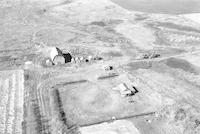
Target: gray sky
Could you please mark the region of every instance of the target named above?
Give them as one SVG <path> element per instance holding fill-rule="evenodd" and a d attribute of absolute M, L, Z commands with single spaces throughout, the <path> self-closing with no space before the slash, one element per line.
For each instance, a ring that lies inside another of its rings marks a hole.
<path fill-rule="evenodd" d="M 115 2 L 125 8 L 134 10 L 139 11 L 147 12 L 160 13 L 169 13 L 173 14 L 182 13 L 193 13 L 200 12 L 200 0 L 113 0 L 111 1 Z"/>

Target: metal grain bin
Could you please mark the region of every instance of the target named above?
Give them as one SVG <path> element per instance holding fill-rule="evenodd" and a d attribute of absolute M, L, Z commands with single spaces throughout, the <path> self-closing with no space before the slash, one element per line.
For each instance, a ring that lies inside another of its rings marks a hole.
<path fill-rule="evenodd" d="M 59 48 L 55 47 L 53 47 L 50 52 L 50 57 L 54 65 L 63 64 L 65 64 L 65 59 L 63 55 L 61 50 Z"/>

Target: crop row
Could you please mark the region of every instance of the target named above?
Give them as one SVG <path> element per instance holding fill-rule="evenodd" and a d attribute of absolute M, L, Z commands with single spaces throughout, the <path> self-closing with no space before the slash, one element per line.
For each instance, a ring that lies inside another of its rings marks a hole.
<path fill-rule="evenodd" d="M 1 93 L 0 102 L 0 114 L 1 112 L 0 117 L 0 132 L 3 133 L 5 132 L 6 124 L 6 111 L 7 113 L 6 108 L 8 100 L 8 93 L 9 93 L 7 89 L 9 88 L 9 79 L 5 79 L 7 80 L 2 80 L 0 81 L 1 83 L 1 91 L 0 95 Z"/>
<path fill-rule="evenodd" d="M 1 79 L 0 80 L 1 91 L 0 96 L 1 94 L 0 101 L 0 133 L 2 134 L 6 133 L 7 134 L 21 134 L 22 132 L 22 128 L 21 124 L 23 120 L 23 92 L 24 88 L 23 81 L 23 72 L 21 71 L 13 71 L 6 74 L 5 74 L 1 73 L 0 75 L 4 74 L 3 75 L 3 76 L 5 80 Z"/>

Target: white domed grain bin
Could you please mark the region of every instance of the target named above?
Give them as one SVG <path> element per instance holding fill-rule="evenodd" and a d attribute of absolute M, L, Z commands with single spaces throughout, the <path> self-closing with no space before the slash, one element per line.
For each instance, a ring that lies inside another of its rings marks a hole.
<path fill-rule="evenodd" d="M 65 59 L 63 55 L 61 50 L 59 48 L 55 47 L 53 47 L 52 49 L 51 47 L 50 56 L 50 57 L 54 65 L 63 64 L 65 64 Z"/>

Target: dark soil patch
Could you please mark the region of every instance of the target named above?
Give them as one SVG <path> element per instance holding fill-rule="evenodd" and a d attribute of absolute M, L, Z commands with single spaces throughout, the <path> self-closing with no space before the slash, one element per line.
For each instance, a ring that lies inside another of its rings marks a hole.
<path fill-rule="evenodd" d="M 152 62 L 148 62 L 142 61 L 143 62 L 137 61 L 139 62 L 134 62 L 130 63 L 127 65 L 128 69 L 128 70 L 132 71 L 133 70 L 144 69 L 148 69 L 152 67 Z"/>
<path fill-rule="evenodd" d="M 117 25 L 123 23 L 123 20 L 119 19 L 110 19 L 108 23 L 110 25 Z"/>
<path fill-rule="evenodd" d="M 103 27 L 107 25 L 103 22 L 101 21 L 94 21 L 96 22 L 92 22 L 91 25 L 95 25 Z"/>
<path fill-rule="evenodd" d="M 200 30 L 189 26 L 181 25 L 176 24 L 168 22 L 157 22 L 157 25 L 160 26 L 168 28 L 175 29 L 182 31 L 193 32 L 200 33 Z"/>
<path fill-rule="evenodd" d="M 168 66 L 172 68 L 181 69 L 185 71 L 186 72 L 195 73 L 193 74 L 198 74 L 198 72 L 195 66 L 188 62 L 188 61 L 181 59 L 175 58 L 171 58 L 164 61 L 164 63 Z"/>
<path fill-rule="evenodd" d="M 177 55 L 182 53 L 187 52 L 185 50 L 177 48 L 163 48 L 165 49 L 161 48 L 159 48 L 153 51 L 158 54 L 159 54 L 164 57 L 167 56 Z"/>
<path fill-rule="evenodd" d="M 104 53 L 105 56 L 112 57 L 122 57 L 123 56 L 122 53 L 115 51 L 111 51 L 107 53 Z"/>
<path fill-rule="evenodd" d="M 147 17 L 149 16 L 147 16 L 140 14 L 136 14 L 135 19 L 133 20 L 138 21 L 143 21 L 149 18 Z"/>

